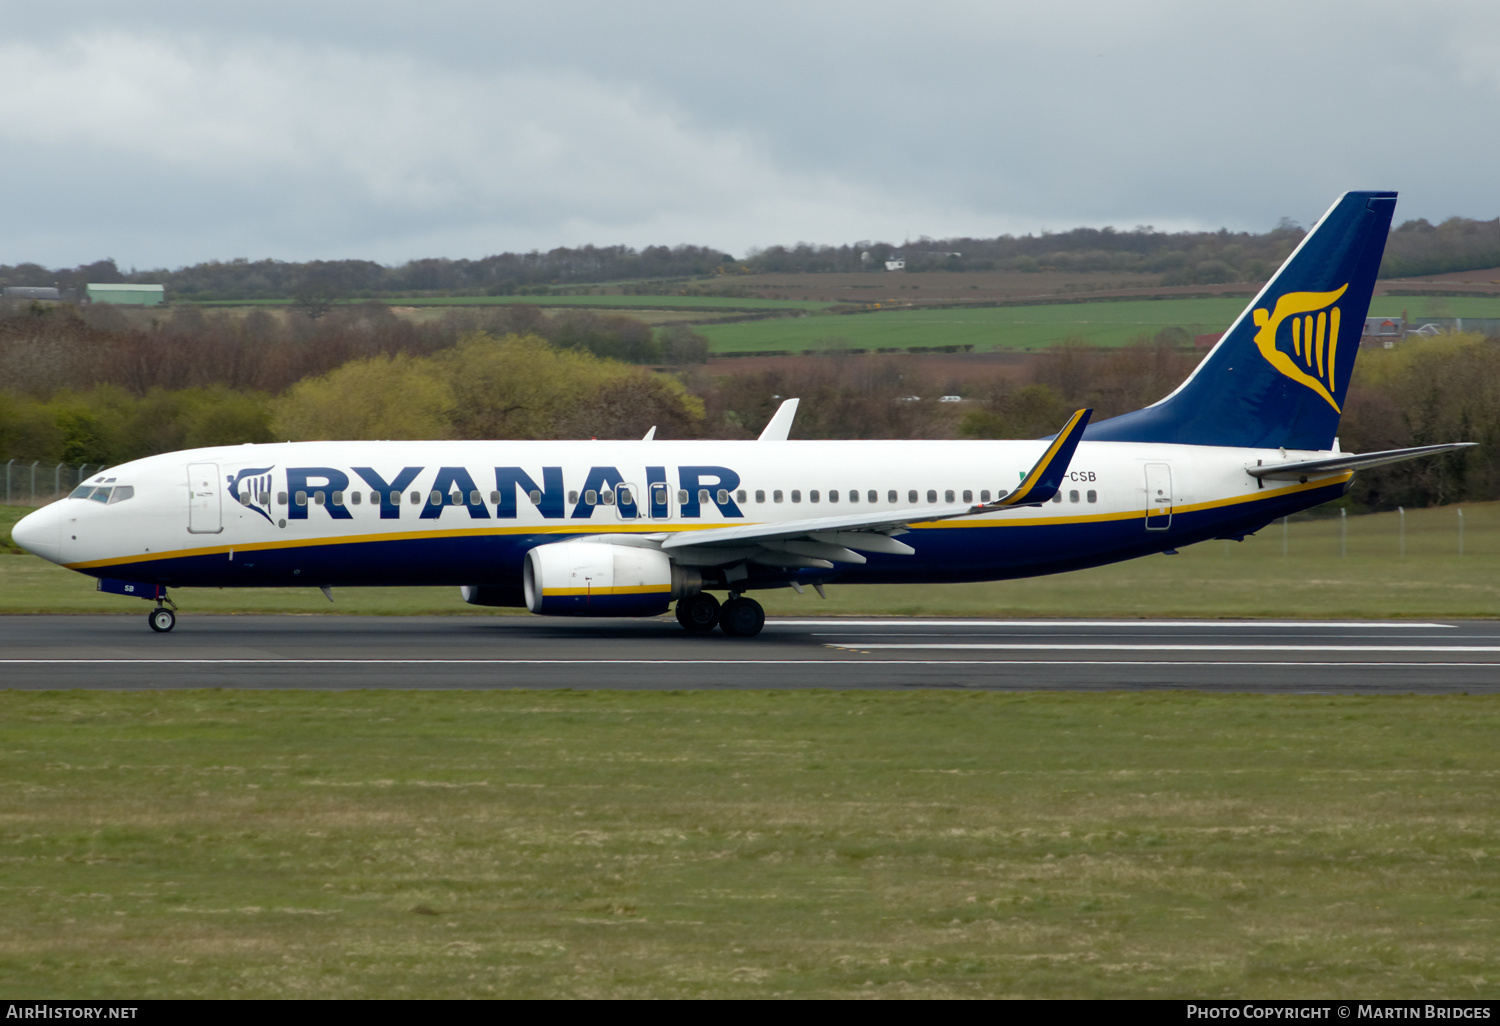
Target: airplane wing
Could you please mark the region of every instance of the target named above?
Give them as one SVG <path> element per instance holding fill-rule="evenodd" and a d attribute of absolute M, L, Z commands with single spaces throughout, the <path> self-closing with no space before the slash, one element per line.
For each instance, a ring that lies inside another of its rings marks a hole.
<path fill-rule="evenodd" d="M 1041 504 L 1056 495 L 1092 411 L 1080 409 L 1070 419 L 1015 490 L 985 504 L 956 504 L 865 512 L 827 517 L 681 532 L 663 540 L 660 547 L 680 562 L 711 564 L 742 558 L 769 565 L 831 568 L 835 562 L 865 563 L 863 552 L 910 555 L 916 550 L 895 538 L 909 525 Z"/>
<path fill-rule="evenodd" d="M 1448 443 L 1362 454 L 1338 454 L 1328 457 L 1247 467 L 1246 472 L 1255 478 L 1277 480 L 1300 480 L 1310 476 L 1375 467 L 1474 446 L 1479 443 Z"/>

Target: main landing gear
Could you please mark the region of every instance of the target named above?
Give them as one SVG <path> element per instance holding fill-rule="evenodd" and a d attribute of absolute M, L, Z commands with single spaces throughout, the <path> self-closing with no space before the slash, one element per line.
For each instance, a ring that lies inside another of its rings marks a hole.
<path fill-rule="evenodd" d="M 730 637 L 753 637 L 761 632 L 765 621 L 764 609 L 754 600 L 731 593 L 730 599 L 721 605 L 711 594 L 701 592 L 678 601 L 676 608 L 677 619 L 689 632 L 706 633 L 718 625 Z"/>
<path fill-rule="evenodd" d="M 679 623 L 690 632 L 703 633 L 712 630 L 719 622 L 721 606 L 718 600 L 712 595 L 705 592 L 700 592 L 678 601 L 675 612 Z"/>

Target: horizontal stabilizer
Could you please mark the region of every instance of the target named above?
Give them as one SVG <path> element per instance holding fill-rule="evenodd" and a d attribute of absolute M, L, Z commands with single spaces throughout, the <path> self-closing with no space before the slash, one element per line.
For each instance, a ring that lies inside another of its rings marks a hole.
<path fill-rule="evenodd" d="M 1298 480 L 1306 477 L 1375 467 L 1475 446 L 1479 443 L 1466 442 L 1432 445 L 1362 454 L 1339 453 L 1330 457 L 1246 467 L 1247 473 L 1259 479 L 1280 480 Z"/>

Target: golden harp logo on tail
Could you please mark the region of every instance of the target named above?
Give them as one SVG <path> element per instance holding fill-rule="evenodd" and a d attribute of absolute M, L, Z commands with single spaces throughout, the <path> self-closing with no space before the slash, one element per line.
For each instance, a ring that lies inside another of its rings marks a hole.
<path fill-rule="evenodd" d="M 1341 412 L 1332 394 L 1336 387 L 1337 351 L 1341 320 L 1339 307 L 1334 305 L 1348 288 L 1347 284 L 1331 292 L 1292 292 L 1279 297 L 1272 312 L 1260 307 L 1253 310 L 1253 320 L 1258 330 L 1253 340 L 1264 358 L 1281 374 L 1308 387 L 1325 399 L 1336 412 Z M 1278 335 L 1284 335 L 1285 348 L 1278 347 Z M 1289 331 L 1283 333 L 1281 329 L 1285 322 Z"/>

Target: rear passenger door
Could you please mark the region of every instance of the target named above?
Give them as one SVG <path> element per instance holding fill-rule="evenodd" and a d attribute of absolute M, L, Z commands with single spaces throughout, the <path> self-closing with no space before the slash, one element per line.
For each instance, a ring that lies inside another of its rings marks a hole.
<path fill-rule="evenodd" d="M 1149 531 L 1166 529 L 1170 528 L 1173 504 L 1172 478 L 1170 466 L 1162 463 L 1150 463 L 1145 465 L 1146 493 L 1145 529 Z"/>

